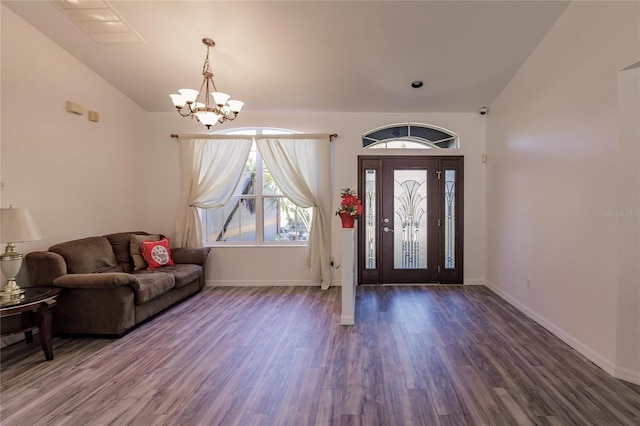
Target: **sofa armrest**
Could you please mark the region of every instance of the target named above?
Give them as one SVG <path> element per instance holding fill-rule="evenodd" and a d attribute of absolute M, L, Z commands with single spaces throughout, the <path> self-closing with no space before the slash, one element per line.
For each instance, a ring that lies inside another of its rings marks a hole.
<path fill-rule="evenodd" d="M 207 247 L 195 248 L 187 247 L 181 248 L 172 248 L 171 251 L 172 258 L 176 264 L 196 264 L 201 266 L 205 265 L 207 257 L 211 248 Z"/>
<path fill-rule="evenodd" d="M 42 251 L 29 252 L 25 257 L 25 261 L 28 272 L 30 285 L 35 286 L 51 286 L 55 279 L 63 275 L 67 274 L 67 269 L 66 264 L 62 256 L 54 252 Z"/>
<path fill-rule="evenodd" d="M 94 273 L 90 274 L 69 274 L 58 277 L 53 281 L 53 285 L 57 287 L 80 289 L 101 289 L 119 287 L 129 285 L 139 285 L 139 281 L 134 275 L 126 273 Z"/>

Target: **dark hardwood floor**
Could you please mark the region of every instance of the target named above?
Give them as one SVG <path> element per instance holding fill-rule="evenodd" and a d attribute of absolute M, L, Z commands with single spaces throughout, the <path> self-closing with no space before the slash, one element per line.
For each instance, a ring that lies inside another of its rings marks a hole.
<path fill-rule="evenodd" d="M 364 287 L 357 289 L 356 326 L 340 326 L 340 288 L 322 290 L 302 287 L 210 288 L 157 317 L 118 340 L 63 338 L 54 339 L 54 360 L 46 363 L 36 337 L 34 344 L 20 343 L 1 350 L 0 421 L 3 426 L 16 425 L 306 425 L 640 425 L 640 387 L 616 380 L 482 286 L 410 286 Z"/>

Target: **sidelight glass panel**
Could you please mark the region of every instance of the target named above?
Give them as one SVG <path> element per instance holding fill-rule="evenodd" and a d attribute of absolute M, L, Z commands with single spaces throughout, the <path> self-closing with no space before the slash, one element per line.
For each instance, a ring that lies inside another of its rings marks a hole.
<path fill-rule="evenodd" d="M 427 170 L 394 170 L 394 269 L 426 269 L 427 265 Z"/>
<path fill-rule="evenodd" d="M 377 221 L 376 216 L 376 170 L 368 169 L 365 172 L 365 200 L 364 213 L 366 221 L 365 236 L 365 269 L 376 269 L 376 235 L 377 229 L 376 225 Z"/>
<path fill-rule="evenodd" d="M 445 229 L 445 263 L 444 267 L 450 269 L 455 268 L 455 192 L 456 170 L 445 170 L 444 206 L 445 210 L 444 231 Z"/>

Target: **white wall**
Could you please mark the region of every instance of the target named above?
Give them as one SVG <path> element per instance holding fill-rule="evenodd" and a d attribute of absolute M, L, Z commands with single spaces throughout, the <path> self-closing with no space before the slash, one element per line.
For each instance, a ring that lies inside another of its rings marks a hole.
<path fill-rule="evenodd" d="M 3 187 L 0 193 L 2 207 L 14 206 L 28 208 L 43 238 L 39 241 L 17 244 L 18 251 L 23 253 L 46 248 L 53 244 L 71 239 L 143 227 L 146 207 L 142 143 L 144 111 L 121 93 L 3 5 L 1 12 L 2 95 L 1 100 L 1 179 Z M 84 105 L 85 113 L 78 116 L 65 111 L 66 99 Z M 100 123 L 88 122 L 87 110 L 100 112 Z"/>
<path fill-rule="evenodd" d="M 618 96 L 619 140 L 616 182 L 617 194 L 617 202 L 612 219 L 616 222 L 618 239 L 617 262 L 618 274 L 617 278 L 618 290 L 617 298 L 618 308 L 617 322 L 616 373 L 619 377 L 634 377 L 634 373 L 640 376 L 640 159 L 640 62 L 632 68 L 619 73 Z"/>
<path fill-rule="evenodd" d="M 621 162 L 617 152 L 625 145 L 639 142 L 618 139 L 618 72 L 639 60 L 639 2 L 573 2 L 491 107 L 488 124 L 487 143 L 489 162 L 487 180 L 488 254 L 487 278 L 492 288 L 609 372 L 615 373 L 617 353 L 637 350 L 632 340 L 622 341 L 617 333 L 620 320 L 618 306 L 618 275 L 627 272 L 619 270 L 619 221 L 627 219 L 630 228 L 638 227 L 638 218 L 616 219 L 605 212 L 621 208 L 638 209 L 637 202 L 617 191 L 619 167 L 625 168 L 624 176 L 634 176 L 629 168 L 638 168 L 639 162 Z M 640 380 L 640 373 L 635 366 L 635 371 L 627 371 L 626 380 Z M 637 304 L 624 312 L 638 311 Z M 629 332 L 640 333 L 637 327 Z"/>
<path fill-rule="evenodd" d="M 480 161 L 485 149 L 485 118 L 476 113 L 447 114 L 297 113 L 261 113 L 243 112 L 235 122 L 223 124 L 224 128 L 263 126 L 290 129 L 305 132 L 337 133 L 338 137 L 332 142 L 334 210 L 338 207 L 340 189 L 346 187 L 357 188 L 357 155 L 380 155 L 380 151 L 367 151 L 362 148 L 362 134 L 380 126 L 404 122 L 415 122 L 431 124 L 449 129 L 460 136 L 461 149 L 441 154 L 465 155 L 465 233 L 464 274 L 466 283 L 483 283 L 485 279 L 485 164 Z M 175 113 L 148 114 L 146 124 L 145 151 L 149 160 L 148 166 L 161 171 L 147 188 L 149 210 L 148 229 L 164 231 L 172 237 L 175 233 L 176 206 L 179 198 L 179 144 L 168 136 L 172 133 L 204 133 L 206 129 L 194 121 L 180 117 Z M 300 247 L 278 248 L 231 248 L 219 247 L 212 250 L 208 265 L 207 280 L 209 285 L 231 284 L 235 285 L 283 282 L 287 284 L 308 284 L 308 269 L 305 265 L 306 249 Z M 332 234 L 332 255 L 340 264 L 340 219 L 334 217 Z M 332 281 L 340 282 L 340 270 L 332 270 Z M 260 264 L 256 267 L 247 268 L 247 259 Z M 414 150 L 414 154 L 425 155 L 424 150 Z M 396 151 L 398 155 L 408 151 Z"/>

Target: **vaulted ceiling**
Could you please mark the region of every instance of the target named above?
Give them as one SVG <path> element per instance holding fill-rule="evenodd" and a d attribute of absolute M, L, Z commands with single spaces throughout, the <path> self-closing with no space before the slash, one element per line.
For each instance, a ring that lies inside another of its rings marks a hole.
<path fill-rule="evenodd" d="M 211 63 L 218 89 L 246 102 L 244 111 L 433 112 L 471 112 L 491 103 L 523 64 L 568 5 L 567 1 L 256 1 L 112 1 L 107 4 L 144 40 L 137 43 L 98 43 L 49 1 L 3 1 L 4 4 L 118 89 L 147 111 L 154 112 L 174 110 L 168 95 L 184 87 L 199 89 L 206 48 L 200 41 L 204 36 L 214 39 L 217 45 L 211 49 Z M 67 0 L 61 3 L 82 3 L 88 6 L 105 5 L 102 0 Z M 423 80 L 424 86 L 415 90 L 410 83 Z"/>

